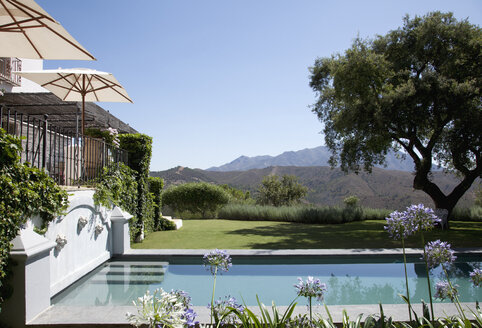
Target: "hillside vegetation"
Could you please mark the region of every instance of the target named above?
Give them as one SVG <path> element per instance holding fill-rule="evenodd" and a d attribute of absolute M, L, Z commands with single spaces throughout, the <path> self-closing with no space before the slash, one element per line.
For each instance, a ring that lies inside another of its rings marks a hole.
<path fill-rule="evenodd" d="M 310 167 L 277 166 L 260 169 L 255 169 L 244 171 L 218 172 L 178 167 L 164 171 L 151 172 L 151 176 L 162 177 L 166 186 L 191 182 L 206 182 L 218 184 L 227 184 L 234 187 L 255 193 L 264 176 L 272 174 L 282 175 L 286 174 L 297 176 L 302 184 L 310 189 L 305 201 L 318 205 L 340 205 L 347 196 L 354 195 L 360 197 L 360 205 L 375 208 L 402 209 L 412 204 L 423 203 L 429 206 L 433 206 L 431 199 L 423 192 L 414 190 L 412 186 L 413 176 L 410 172 L 374 168 L 372 174 L 365 173 L 355 174 L 345 174 L 340 170 L 322 166 Z M 433 172 L 433 178 L 445 193 L 457 184 L 457 178 L 452 175 L 448 175 L 441 172 Z M 474 202 L 474 191 L 480 183 L 479 179 L 459 202 L 458 207 L 472 206 Z"/>

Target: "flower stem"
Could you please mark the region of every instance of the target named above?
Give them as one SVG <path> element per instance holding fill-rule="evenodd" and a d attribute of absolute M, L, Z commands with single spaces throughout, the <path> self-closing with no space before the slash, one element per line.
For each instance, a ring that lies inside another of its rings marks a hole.
<path fill-rule="evenodd" d="M 312 297 L 310 295 L 309 299 L 309 303 L 310 315 L 310 323 L 312 323 Z"/>
<path fill-rule="evenodd" d="M 421 234 L 422 244 L 424 255 L 426 271 L 427 276 L 428 290 L 430 302 L 430 306 L 432 321 L 436 320 L 435 319 L 434 316 L 433 303 L 431 289 L 431 285 L 430 281 L 429 270 L 427 260 L 425 245 L 423 231 Z"/>
<path fill-rule="evenodd" d="M 214 278 L 213 289 L 211 303 L 211 322 L 210 320 L 211 326 L 213 322 L 214 310 L 214 303 L 215 291 L 216 283 L 217 271 L 218 267 L 217 266 L 215 267 Z"/>
<path fill-rule="evenodd" d="M 409 317 L 410 322 L 412 322 L 411 307 L 410 297 L 409 290 L 408 279 L 406 262 L 406 256 L 404 242 L 404 238 L 402 237 L 401 239 L 403 252 L 404 268 L 405 275 L 406 289 L 408 303 L 408 307 Z"/>
<path fill-rule="evenodd" d="M 460 302 L 456 293 L 455 292 L 452 299 L 451 297 L 451 301 L 453 302 L 457 309 L 459 313 L 464 319 L 466 322 L 467 320 L 467 319 L 463 310 L 460 304 Z M 444 265 L 442 263 L 442 267 L 448 282 L 451 294 L 454 290 L 454 288 L 450 281 L 449 276 Z"/>

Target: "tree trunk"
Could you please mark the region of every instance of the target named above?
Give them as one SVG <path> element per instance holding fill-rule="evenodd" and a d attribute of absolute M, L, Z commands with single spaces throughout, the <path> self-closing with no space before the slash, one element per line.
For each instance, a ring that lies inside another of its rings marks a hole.
<path fill-rule="evenodd" d="M 436 209 L 441 210 L 443 209 L 447 211 L 447 218 L 446 223 L 441 224 L 443 229 L 448 229 L 450 217 L 455 206 L 460 199 L 471 186 L 480 173 L 476 168 L 475 170 L 469 171 L 468 174 L 464 175 L 464 179 L 454 188 L 450 194 L 445 195 L 435 183 L 431 182 L 428 178 L 428 173 L 431 171 L 426 171 L 420 170 L 416 172 L 413 184 L 414 189 L 421 190 L 428 194 L 434 202 Z"/>

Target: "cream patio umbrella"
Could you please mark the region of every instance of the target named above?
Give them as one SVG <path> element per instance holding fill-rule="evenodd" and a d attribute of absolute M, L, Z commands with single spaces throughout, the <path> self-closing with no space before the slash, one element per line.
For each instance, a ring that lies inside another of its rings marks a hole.
<path fill-rule="evenodd" d="M 84 135 L 85 102 L 132 102 L 127 93 L 112 74 L 95 70 L 82 68 L 74 69 L 62 69 L 15 72 L 14 73 L 30 80 L 40 85 L 50 91 L 64 101 L 82 101 L 82 135 Z"/>
<path fill-rule="evenodd" d="M 54 19 L 37 4 L 32 0 L 0 0 L 0 57 L 16 57 L 34 59 L 73 60 L 95 60 L 95 58 L 85 49 Z"/>

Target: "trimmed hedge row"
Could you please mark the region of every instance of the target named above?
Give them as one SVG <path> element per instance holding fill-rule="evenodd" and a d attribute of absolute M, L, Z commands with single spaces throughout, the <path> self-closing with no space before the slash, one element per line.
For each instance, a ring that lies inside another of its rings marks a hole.
<path fill-rule="evenodd" d="M 303 206 L 285 206 L 281 207 L 254 205 L 230 204 L 219 210 L 218 218 L 232 220 L 261 221 L 280 221 L 316 224 L 338 224 L 369 219 L 385 219 L 391 211 L 387 210 L 367 209 L 359 207 L 325 207 Z"/>

